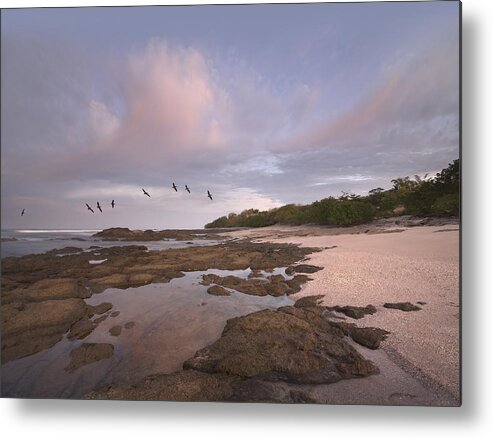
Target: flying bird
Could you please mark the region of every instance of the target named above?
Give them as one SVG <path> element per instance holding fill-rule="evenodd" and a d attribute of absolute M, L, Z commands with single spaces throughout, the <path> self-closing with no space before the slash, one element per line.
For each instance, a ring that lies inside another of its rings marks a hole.
<path fill-rule="evenodd" d="M 21 215 L 22 217 L 25 213 L 25 209 L 23 209 L 21 213 Z"/>
<path fill-rule="evenodd" d="M 172 187 L 177 193 L 177 190 L 178 192 L 177 187 L 173 181 Z"/>
<path fill-rule="evenodd" d="M 186 184 L 185 187 L 185 188 L 188 193 L 191 193 L 189 188 Z"/>
<path fill-rule="evenodd" d="M 147 192 L 142 188 L 143 193 L 144 193 L 146 196 L 151 197 L 148 192 Z"/>
<path fill-rule="evenodd" d="M 102 209 L 98 201 L 97 203 L 97 208 L 98 208 L 101 213 L 102 211 Z"/>
<path fill-rule="evenodd" d="M 115 205 L 115 201 L 113 200 L 112 199 L 111 204 L 111 205 L 113 209 Z"/>
<path fill-rule="evenodd" d="M 93 213 L 94 213 L 94 211 L 86 202 L 87 209 Z"/>
<path fill-rule="evenodd" d="M 208 189 L 207 194 L 211 201 L 212 200 L 213 200 L 212 196 L 209 190 Z"/>

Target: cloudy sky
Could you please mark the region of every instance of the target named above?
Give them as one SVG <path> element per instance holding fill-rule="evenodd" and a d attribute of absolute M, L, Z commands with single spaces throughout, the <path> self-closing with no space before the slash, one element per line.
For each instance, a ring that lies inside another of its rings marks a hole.
<path fill-rule="evenodd" d="M 1 216 L 3 228 L 77 228 L 100 229 L 118 225 L 133 228 L 179 228 L 200 227 L 219 216 L 249 208 L 268 209 L 288 203 L 307 203 L 348 190 L 362 195 L 374 187 L 390 187 L 391 178 L 437 171 L 459 156 L 459 3 L 453 2 L 215 6 L 2 10 L 1 24 Z M 103 213 L 89 213 L 84 203 L 95 206 L 97 200 L 103 205 Z M 180 187 L 177 194 L 170 188 L 173 181 Z M 209 189 L 215 198 L 211 203 L 205 193 Z M 118 206 L 112 211 L 109 204 L 113 198 Z M 152 195 L 151 200 L 143 195 L 142 187 Z M 183 190 L 185 183 L 192 189 L 190 195 Z"/>

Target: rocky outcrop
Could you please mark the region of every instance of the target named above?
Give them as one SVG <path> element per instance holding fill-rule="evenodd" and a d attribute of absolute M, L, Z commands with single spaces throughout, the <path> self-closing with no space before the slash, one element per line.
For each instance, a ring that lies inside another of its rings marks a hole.
<path fill-rule="evenodd" d="M 353 340 L 361 345 L 371 349 L 375 349 L 379 348 L 381 342 L 386 339 L 389 333 L 388 331 L 378 328 L 370 327 L 358 328 L 360 327 L 355 327 L 350 329 L 350 334 Z"/>
<path fill-rule="evenodd" d="M 83 300 L 78 298 L 68 298 L 70 299 L 50 300 L 23 304 L 15 303 L 2 305 L 2 363 L 36 353 L 54 345 L 62 339 L 64 333 L 68 331 L 75 323 L 87 315 L 87 307 Z"/>
<path fill-rule="evenodd" d="M 120 325 L 117 325 L 110 328 L 109 332 L 111 336 L 119 336 L 121 334 L 122 328 Z"/>
<path fill-rule="evenodd" d="M 221 296 L 230 296 L 231 294 L 228 290 L 222 287 L 222 286 L 215 285 L 208 288 L 207 291 L 210 295 Z"/>
<path fill-rule="evenodd" d="M 334 311 L 345 314 L 347 316 L 354 319 L 360 319 L 367 315 L 376 313 L 377 309 L 372 305 L 368 305 L 364 307 L 352 306 L 335 306 L 326 308 L 329 310 Z"/>
<path fill-rule="evenodd" d="M 130 245 L 105 248 L 95 246 L 89 251 L 79 252 L 78 248 L 69 248 L 65 251 L 52 251 L 42 254 L 3 258 L 1 267 L 2 305 L 2 363 L 32 354 L 55 345 L 67 332 L 71 339 L 83 339 L 95 326 L 88 320 L 96 315 L 103 315 L 92 322 L 97 325 L 112 307 L 110 303 L 103 303 L 97 306 L 86 306 L 84 299 L 110 288 L 125 288 L 160 282 L 168 282 L 172 279 L 184 276 L 183 271 L 205 271 L 211 268 L 237 270 L 269 270 L 294 264 L 318 249 L 312 248 L 301 248 L 295 245 L 240 241 L 204 247 L 191 247 L 148 252 L 145 246 Z M 257 295 L 269 295 L 278 296 L 296 292 L 307 278 L 298 275 L 288 283 L 280 275 L 265 279 L 253 279 L 251 283 L 235 280 L 235 289 L 239 288 Z M 107 260 L 102 264 L 89 264 L 96 257 Z M 57 256 L 61 252 L 67 254 L 62 257 Z"/>
<path fill-rule="evenodd" d="M 348 343 L 341 330 L 331 325 L 324 317 L 324 309 L 316 305 L 310 306 L 284 307 L 275 311 L 265 310 L 229 320 L 220 339 L 197 353 L 183 364 L 183 371 L 165 375 L 156 375 L 144 379 L 132 387 L 113 385 L 88 393 L 86 398 L 93 399 L 166 400 L 211 401 L 259 401 L 293 403 L 314 401 L 303 392 L 290 390 L 285 384 L 308 384 L 333 383 L 343 379 L 364 377 L 378 372 L 378 368 L 362 356 Z"/>
<path fill-rule="evenodd" d="M 71 361 L 65 370 L 70 373 L 81 367 L 98 361 L 103 359 L 110 358 L 113 354 L 114 349 L 113 345 L 104 343 L 84 343 L 70 352 Z"/>

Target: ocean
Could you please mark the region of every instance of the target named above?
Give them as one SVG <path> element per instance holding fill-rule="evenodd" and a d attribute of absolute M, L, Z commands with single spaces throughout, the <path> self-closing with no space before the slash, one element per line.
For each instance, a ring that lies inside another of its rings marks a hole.
<path fill-rule="evenodd" d="M 217 242 L 213 240 L 202 240 L 180 241 L 173 239 L 169 239 L 158 241 L 147 242 L 131 241 L 104 241 L 92 236 L 100 230 L 80 230 L 58 229 L 51 230 L 43 229 L 1 229 L 1 257 L 20 256 L 31 254 L 40 254 L 55 249 L 60 249 L 68 246 L 81 248 L 83 250 L 96 245 L 102 247 L 133 245 L 144 245 L 150 250 L 158 250 L 172 248 L 180 248 L 195 245 L 209 245 Z"/>

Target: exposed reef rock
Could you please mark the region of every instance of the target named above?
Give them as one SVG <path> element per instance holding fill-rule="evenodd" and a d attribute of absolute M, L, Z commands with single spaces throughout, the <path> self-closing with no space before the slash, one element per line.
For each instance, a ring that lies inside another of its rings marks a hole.
<path fill-rule="evenodd" d="M 347 341 L 342 331 L 328 322 L 323 315 L 324 309 L 316 305 L 307 307 L 283 307 L 276 311 L 265 310 L 228 320 L 220 339 L 199 351 L 182 365 L 185 370 L 171 374 L 148 377 L 131 387 L 112 385 L 89 393 L 85 398 L 98 399 L 161 400 L 230 401 L 267 401 L 291 403 L 311 400 L 302 393 L 287 390 L 283 383 L 304 384 L 333 383 L 342 379 L 364 377 L 378 372 L 378 368 L 358 353 Z"/>
<path fill-rule="evenodd" d="M 312 265 L 304 264 L 301 264 L 297 265 L 288 267 L 285 271 L 287 275 L 292 275 L 295 273 L 314 273 L 323 269 L 323 267 L 319 267 Z"/>
<path fill-rule="evenodd" d="M 377 309 L 372 305 L 368 305 L 364 307 L 352 306 L 337 306 L 329 307 L 326 309 L 342 313 L 351 318 L 356 319 L 360 319 L 367 315 L 376 313 Z"/>
<path fill-rule="evenodd" d="M 407 312 L 412 311 L 416 311 L 421 310 L 421 307 L 415 305 L 409 302 L 402 302 L 398 303 L 385 303 L 383 307 L 390 309 L 396 309 Z"/>
<path fill-rule="evenodd" d="M 224 232 L 231 231 L 233 230 L 221 230 L 214 232 L 204 232 L 204 230 L 163 230 L 159 231 L 151 230 L 132 230 L 125 228 L 116 227 L 103 230 L 93 235 L 95 237 L 108 241 L 156 241 L 170 239 L 182 241 L 199 240 L 220 240 L 226 238 L 217 234 L 219 231 Z"/>
<path fill-rule="evenodd" d="M 314 248 L 303 248 L 290 244 L 258 243 L 243 240 L 204 247 L 189 247 L 149 252 L 145 246 L 132 245 L 103 248 L 95 246 L 89 251 L 80 252 L 76 247 L 19 257 L 7 257 L 2 259 L 1 269 L 2 303 L 2 364 L 43 350 L 54 345 L 67 333 L 70 339 L 81 339 L 88 335 L 95 324 L 100 323 L 112 307 L 111 303 L 103 303 L 96 306 L 85 305 L 84 299 L 110 288 L 130 288 L 152 283 L 168 282 L 175 278 L 184 277 L 184 271 L 205 271 L 209 269 L 245 270 L 249 267 L 253 270 L 271 270 L 300 262 L 309 254 L 320 249 Z M 270 295 L 277 296 L 296 292 L 308 278 L 303 276 L 297 276 L 292 280 L 285 281 L 281 276 L 272 276 L 265 280 L 255 279 L 263 285 L 251 283 L 246 287 L 242 280 L 238 284 L 258 295 Z M 94 257 L 108 259 L 102 264 L 88 264 Z M 96 317 L 92 323 L 88 320 L 96 315 L 104 315 Z"/>
<path fill-rule="evenodd" d="M 70 352 L 71 361 L 69 365 L 64 369 L 69 372 L 72 372 L 81 367 L 103 359 L 110 358 L 113 354 L 114 349 L 113 345 L 104 343 L 84 343 Z"/>
<path fill-rule="evenodd" d="M 67 298 L 69 299 L 50 300 L 39 302 L 32 302 L 25 304 L 14 303 L 2 305 L 2 363 L 36 353 L 52 346 L 62 339 L 64 333 L 68 331 L 72 325 L 87 315 L 87 307 L 83 300 L 78 298 Z"/>
<path fill-rule="evenodd" d="M 228 290 L 220 286 L 216 285 L 215 285 L 208 288 L 207 291 L 209 294 L 217 296 L 230 296 L 231 294 Z"/>

